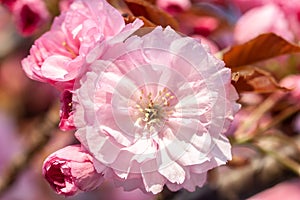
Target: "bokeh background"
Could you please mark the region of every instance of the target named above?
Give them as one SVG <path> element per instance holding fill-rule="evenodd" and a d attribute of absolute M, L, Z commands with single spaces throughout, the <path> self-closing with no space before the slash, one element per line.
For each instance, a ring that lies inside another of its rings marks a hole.
<path fill-rule="evenodd" d="M 300 116 L 299 112 L 300 102 L 299 54 L 290 54 L 256 63 L 255 67 L 268 71 L 278 83 L 285 78 L 292 76 L 299 77 L 285 83 L 296 89 L 284 92 L 275 90 L 267 92 L 240 91 L 240 102 L 243 107 L 236 117 L 230 129 L 227 133 L 234 145 L 233 150 L 234 159 L 227 165 L 214 170 L 209 175 L 208 184 L 203 188 L 199 188 L 193 193 L 182 191 L 172 193 L 166 190 L 161 194 L 155 196 L 148 194 L 144 194 L 140 191 L 126 192 L 113 187 L 111 183 L 104 183 L 98 190 L 69 197 L 70 200 L 114 200 L 187 199 L 191 200 L 212 199 L 283 199 L 300 199 L 300 153 Z M 0 199 L 7 200 L 54 200 L 65 199 L 65 197 L 55 194 L 43 177 L 41 171 L 42 164 L 45 158 L 53 152 L 68 145 L 77 143 L 72 131 L 62 131 L 58 129 L 59 111 L 59 92 L 54 88 L 44 83 L 37 82 L 29 79 L 22 70 L 21 60 L 28 55 L 29 50 L 35 39 L 48 29 L 54 16 L 60 13 L 58 6 L 60 2 L 48 0 L 47 2 L 51 17 L 32 34 L 24 36 L 16 22 L 16 16 L 4 5 L 0 5 L 0 182 Z M 175 26 L 184 34 L 192 37 L 208 45 L 213 53 L 221 55 L 220 50 L 227 49 L 232 46 L 244 43 L 262 33 L 273 32 L 295 45 L 299 45 L 300 31 L 300 1 L 294 0 L 293 11 L 279 3 L 275 4 L 278 0 L 253 1 L 241 0 L 224 1 L 220 0 L 196 0 L 192 1 L 176 0 L 146 1 L 159 9 L 162 15 L 154 16 L 149 15 L 146 21 L 151 25 L 155 25 L 157 18 L 162 17 Z M 128 4 L 133 14 L 140 8 L 132 4 Z M 69 1 L 62 1 L 63 5 L 67 6 Z M 109 1 L 114 5 L 119 5 L 114 1 Z M 263 49 L 258 54 L 269 49 Z M 125 17 L 125 20 L 132 20 Z"/>

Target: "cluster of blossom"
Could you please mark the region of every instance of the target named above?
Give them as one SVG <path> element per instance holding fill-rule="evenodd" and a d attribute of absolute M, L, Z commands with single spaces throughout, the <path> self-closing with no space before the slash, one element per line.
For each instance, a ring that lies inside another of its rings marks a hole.
<path fill-rule="evenodd" d="M 66 147 L 50 155 L 44 162 L 43 172 L 47 180 L 58 194 L 73 195 L 80 191 L 88 191 L 99 187 L 105 180 L 114 182 L 115 186 L 122 186 L 126 191 L 138 189 L 156 194 L 162 191 L 165 184 L 172 192 L 184 188 L 192 192 L 198 186 L 202 186 L 206 181 L 207 172 L 211 169 L 224 164 L 231 159 L 231 146 L 228 140 L 223 134 L 227 129 L 239 107 L 236 102 L 238 95 L 231 83 L 231 70 L 224 67 L 224 63 L 210 53 L 208 47 L 189 37 L 184 37 L 169 27 L 163 28 L 159 26 L 141 36 L 133 34 L 144 25 L 140 19 L 126 25 L 120 12 L 104 0 L 76 0 L 72 3 L 66 2 L 60 15 L 55 18 L 50 30 L 36 40 L 30 51 L 30 55 L 22 61 L 23 69 L 31 79 L 51 84 L 61 92 L 61 118 L 59 126 L 63 130 L 76 130 L 75 136 L 81 144 Z"/>

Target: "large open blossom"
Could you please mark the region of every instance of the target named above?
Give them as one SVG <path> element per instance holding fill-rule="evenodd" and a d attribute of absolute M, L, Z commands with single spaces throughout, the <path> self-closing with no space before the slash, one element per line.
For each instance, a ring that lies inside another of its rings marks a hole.
<path fill-rule="evenodd" d="M 76 136 L 82 144 L 96 159 L 101 164 L 99 170 L 102 171 L 102 165 L 106 165 L 108 169 L 105 173 L 104 177 L 114 179 L 117 185 L 121 185 L 127 190 L 138 188 L 155 194 L 162 191 L 164 184 L 173 192 L 183 187 L 190 191 L 194 190 L 196 186 L 201 186 L 205 183 L 207 171 L 215 167 L 226 163 L 231 157 L 231 145 L 222 133 L 227 129 L 234 114 L 240 106 L 234 102 L 238 97 L 231 83 L 231 74 L 230 69 L 224 67 L 224 63 L 213 56 L 197 41 L 191 38 L 181 36 L 168 27 L 164 30 L 159 26 L 151 32 L 141 37 L 135 36 L 128 38 L 125 42 L 112 44 L 105 52 L 97 47 L 87 55 L 87 63 L 90 71 L 78 81 L 80 86 L 73 97 L 76 110 L 74 116 L 75 124 L 77 128 Z"/>

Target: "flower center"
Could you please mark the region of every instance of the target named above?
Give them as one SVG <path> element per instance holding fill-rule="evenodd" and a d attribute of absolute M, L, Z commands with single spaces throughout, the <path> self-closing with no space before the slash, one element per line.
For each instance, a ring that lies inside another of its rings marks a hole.
<path fill-rule="evenodd" d="M 144 90 L 140 90 L 140 94 L 138 100 L 136 100 L 136 103 L 135 108 L 139 112 L 136 112 L 135 121 L 135 125 L 142 128 L 149 130 L 150 132 L 155 130 L 158 131 L 158 129 L 162 128 L 164 123 L 168 118 L 168 116 L 174 112 L 174 107 L 172 106 L 174 97 L 169 90 L 165 88 L 161 90 L 155 95 L 154 95 L 150 92 L 145 94 Z"/>

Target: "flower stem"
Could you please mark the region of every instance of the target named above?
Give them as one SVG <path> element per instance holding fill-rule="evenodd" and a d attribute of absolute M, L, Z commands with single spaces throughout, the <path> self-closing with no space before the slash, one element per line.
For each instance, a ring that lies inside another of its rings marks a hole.
<path fill-rule="evenodd" d="M 283 156 L 279 154 L 275 151 L 270 150 L 261 145 L 257 145 L 258 149 L 262 151 L 264 153 L 271 156 L 275 159 L 281 164 L 292 171 L 299 176 L 300 176 L 300 164 L 292 159 L 288 157 L 284 156 Z M 298 149 L 299 152 L 298 155 L 300 154 L 299 147 Z"/>

